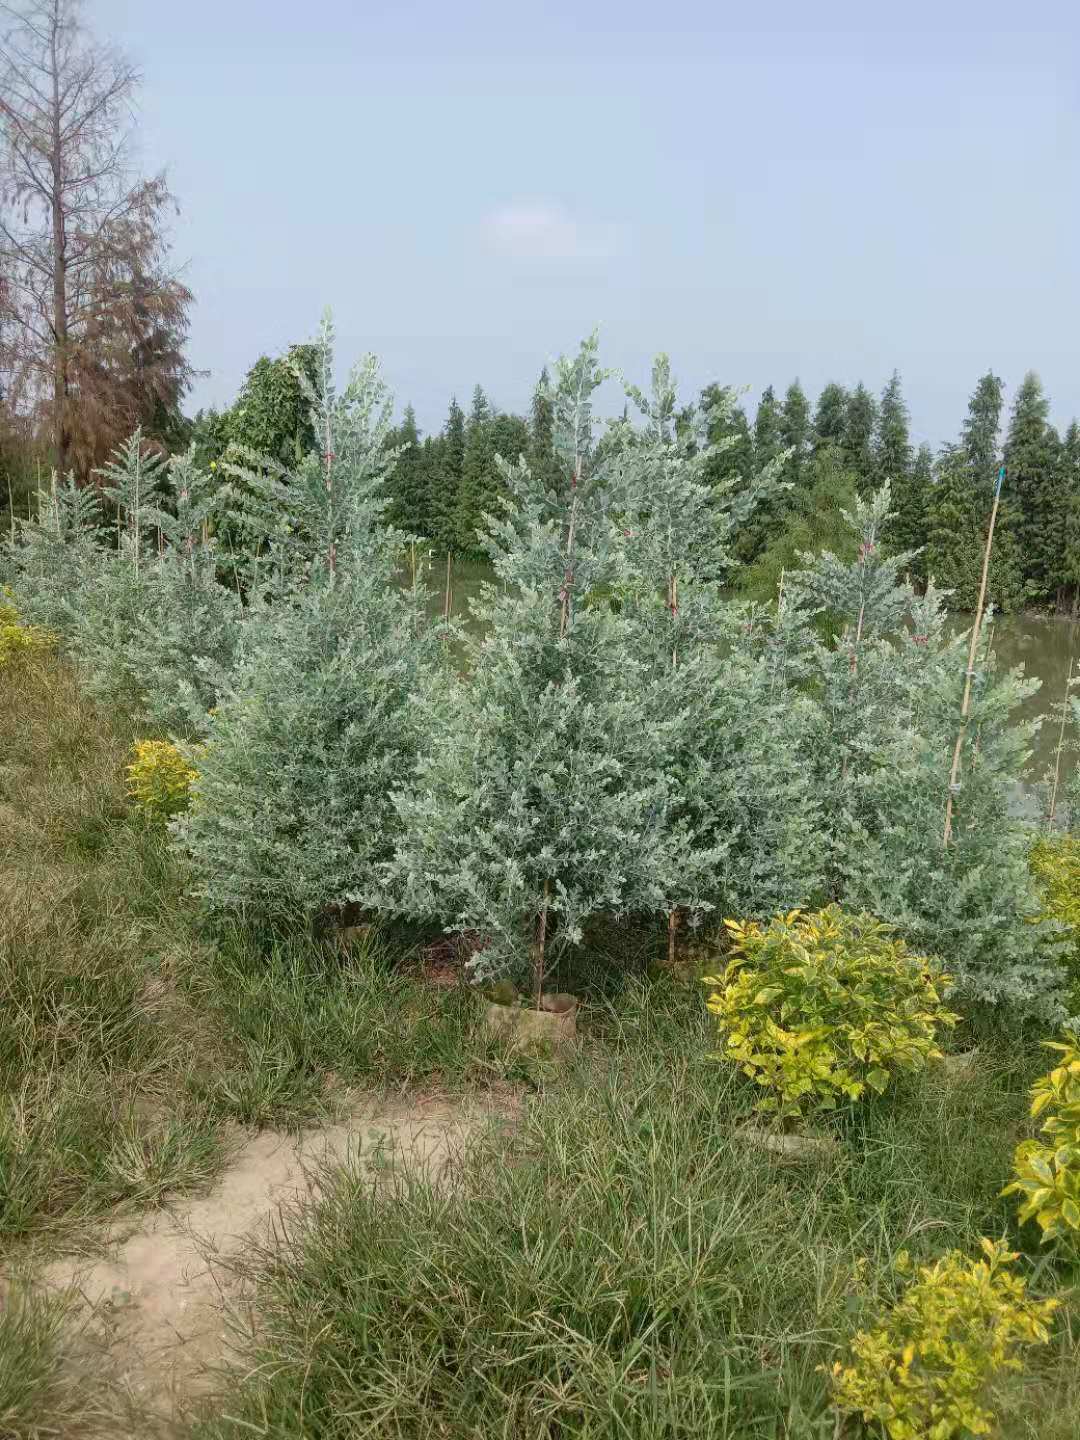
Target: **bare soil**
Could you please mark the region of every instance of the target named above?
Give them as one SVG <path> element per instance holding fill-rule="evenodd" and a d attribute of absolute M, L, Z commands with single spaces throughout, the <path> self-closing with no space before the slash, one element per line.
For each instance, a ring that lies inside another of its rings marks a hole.
<path fill-rule="evenodd" d="M 265 1242 L 280 1234 L 284 1215 L 318 1190 L 320 1175 L 328 1165 L 360 1166 L 374 1175 L 391 1165 L 404 1165 L 444 1182 L 462 1143 L 483 1126 L 507 1117 L 505 1104 L 455 1104 L 429 1098 L 368 1102 L 357 1107 L 346 1122 L 292 1136 L 266 1130 L 242 1141 L 207 1195 L 179 1199 L 167 1209 L 107 1226 L 102 1255 L 54 1260 L 39 1273 L 43 1285 L 75 1296 L 82 1363 L 107 1370 L 110 1383 L 129 1415 L 141 1415 L 148 1428 L 166 1427 L 214 1389 L 216 1368 L 229 1359 L 230 1317 L 241 1318 L 250 1304 L 237 1260 L 249 1241 Z"/>

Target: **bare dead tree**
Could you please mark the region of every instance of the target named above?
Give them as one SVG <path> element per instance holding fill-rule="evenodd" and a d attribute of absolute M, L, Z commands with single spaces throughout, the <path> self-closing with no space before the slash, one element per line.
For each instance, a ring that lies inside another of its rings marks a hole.
<path fill-rule="evenodd" d="M 46 416 L 57 468 L 63 473 L 75 465 L 83 474 L 137 425 L 177 411 L 193 375 L 183 356 L 191 291 L 167 271 L 166 213 L 173 202 L 163 175 L 147 180 L 134 174 L 129 141 L 140 75 L 121 54 L 93 40 L 82 24 L 82 0 L 0 0 L 0 321 L 0 370 L 9 373 L 12 389 Z"/>

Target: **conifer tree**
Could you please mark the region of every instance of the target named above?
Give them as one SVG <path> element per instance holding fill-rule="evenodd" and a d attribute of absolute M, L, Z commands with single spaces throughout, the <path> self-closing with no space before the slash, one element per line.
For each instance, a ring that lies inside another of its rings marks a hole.
<path fill-rule="evenodd" d="M 452 397 L 447 418 L 440 440 L 438 463 L 431 475 L 431 495 L 430 506 L 432 538 L 442 551 L 451 551 L 455 549 L 457 541 L 456 531 L 465 451 L 465 416 L 455 397 Z"/>
<path fill-rule="evenodd" d="M 775 691 L 768 667 L 742 643 L 745 619 L 741 607 L 725 606 L 721 593 L 735 559 L 734 541 L 758 502 L 774 491 L 782 458 L 757 476 L 733 468 L 725 475 L 716 462 L 741 441 L 731 418 L 735 398 L 729 388 L 711 387 L 702 393 L 703 405 L 676 416 L 674 384 L 666 355 L 654 361 L 650 395 L 628 386 L 628 393 L 645 421 L 642 430 L 629 429 L 612 462 L 611 488 L 623 529 L 621 549 L 624 572 L 617 593 L 644 683 L 640 696 L 644 724 L 658 739 L 669 798 L 667 822 L 671 842 L 682 859 L 666 904 L 671 915 L 712 905 L 743 910 L 749 898 L 764 909 L 804 895 L 812 882 L 798 860 L 812 855 L 808 829 L 814 805 L 801 788 L 804 769 L 793 774 L 779 761 L 793 746 L 806 709 Z M 749 746 L 735 716 L 744 705 L 752 708 L 768 733 Z M 762 783 L 767 752 L 778 762 L 775 783 Z"/>
<path fill-rule="evenodd" d="M 790 452 L 785 463 L 784 478 L 797 490 L 803 480 L 810 454 L 811 438 L 810 411 L 809 402 L 797 378 L 787 389 L 780 411 L 779 428 L 781 447 Z"/>
<path fill-rule="evenodd" d="M 1015 812 L 1014 795 L 1025 769 L 1035 725 L 1018 721 L 1017 711 L 1038 684 L 998 670 L 982 646 L 973 691 L 973 718 L 964 749 L 955 844 L 942 845 L 942 818 L 966 662 L 967 638 L 949 636 L 938 592 L 931 587 L 921 599 L 899 578 L 909 566 L 907 555 L 889 555 L 880 544 L 888 514 L 888 487 L 867 501 L 858 501 L 849 519 L 860 541 L 856 559 L 847 564 L 824 554 L 807 570 L 789 577 L 792 602 L 810 616 L 827 611 L 840 620 L 836 640 L 815 643 L 808 681 L 820 707 L 820 730 L 807 750 L 822 807 L 820 841 L 828 867 L 830 896 L 853 908 L 869 910 L 900 928 L 914 948 L 948 957 L 949 968 L 970 998 L 994 1004 L 1008 1002 L 1047 1018 L 1061 1015 L 1062 976 L 1047 929 L 1034 923 L 1040 909 L 1027 859 L 1030 837 L 1026 822 Z"/>
<path fill-rule="evenodd" d="M 488 508 L 485 503 L 488 497 L 490 477 L 494 467 L 494 449 L 492 429 L 492 409 L 483 388 L 478 384 L 474 389 L 472 402 L 466 424 L 462 470 L 455 527 L 455 549 L 466 554 L 476 553 L 480 542 L 480 518 Z"/>
<path fill-rule="evenodd" d="M 754 469 L 759 472 L 775 459 L 783 447 L 780 430 L 780 414 L 773 387 L 769 385 L 763 391 L 756 413 L 753 436 L 754 448 Z"/>
<path fill-rule="evenodd" d="M 923 461 L 924 471 L 916 481 L 910 439 L 908 410 L 904 400 L 899 372 L 895 370 L 882 393 L 873 442 L 874 468 L 879 483 L 889 483 L 894 511 L 887 533 L 888 543 L 896 550 L 913 551 L 925 547 L 926 535 L 925 503 L 928 497 L 922 487 L 929 450 Z M 912 558 L 912 573 L 919 574 L 920 555 Z"/>
<path fill-rule="evenodd" d="M 814 415 L 812 430 L 812 446 L 815 454 L 830 446 L 842 446 L 845 437 L 847 412 L 849 397 L 844 387 L 835 382 L 829 382 L 822 390 Z"/>
<path fill-rule="evenodd" d="M 20 612 L 28 620 L 55 630 L 86 691 L 99 700 L 120 706 L 144 726 L 188 736 L 197 734 L 216 693 L 216 676 L 231 665 L 239 634 L 242 613 L 237 595 L 217 583 L 213 553 L 206 537 L 215 504 L 205 472 L 199 472 L 189 452 L 166 461 L 146 448 L 139 431 L 102 467 L 100 488 L 55 484 L 41 496 L 37 520 L 22 523 L 12 557 L 12 582 Z M 103 524 L 102 499 L 109 501 L 109 524 Z"/>
<path fill-rule="evenodd" d="M 539 992 L 551 968 L 570 957 L 592 916 L 660 909 L 675 865 L 663 821 L 667 799 L 654 736 L 640 723 L 639 672 L 625 644 L 625 622 L 614 608 L 587 600 L 612 582 L 614 529 L 603 470 L 594 465 L 592 397 L 601 380 L 594 337 L 573 360 L 559 360 L 553 385 L 555 452 L 567 481 L 552 488 L 533 475 L 526 462 L 501 467 L 517 504 L 503 519 L 493 518 L 484 541 L 496 575 L 473 604 L 484 631 L 466 638 L 471 678 L 453 683 L 444 703 L 434 707 L 428 741 L 414 785 L 397 797 L 402 844 L 389 873 L 406 912 L 424 916 L 441 915 L 450 930 L 474 932 L 481 940 L 470 969 L 477 980 L 508 976 Z"/>
<path fill-rule="evenodd" d="M 1016 394 L 1004 451 L 1017 538 L 1020 545 L 1028 596 L 1041 603 L 1053 600 L 1062 581 L 1062 541 L 1066 520 L 1066 491 L 1061 482 L 1060 442 L 1049 420 L 1049 402 L 1036 372 L 1027 372 Z"/>
<path fill-rule="evenodd" d="M 874 438 L 878 420 L 877 405 L 870 391 L 860 382 L 851 393 L 846 411 L 842 446 L 847 467 L 854 473 L 860 493 L 867 494 L 875 488 L 875 455 Z"/>
<path fill-rule="evenodd" d="M 873 437 L 874 465 L 883 483 L 888 483 L 895 500 L 907 481 L 912 467 L 912 449 L 910 439 L 908 409 L 903 397 L 901 379 L 898 371 L 894 371 L 882 394 Z"/>
<path fill-rule="evenodd" d="M 845 560 L 854 558 L 856 545 L 844 513 L 852 509 L 856 496 L 854 478 L 844 465 L 841 453 L 835 446 L 822 450 L 812 459 L 804 485 L 793 497 L 781 523 L 770 527 L 764 533 L 764 545 L 737 578 L 737 588 L 743 596 L 767 606 L 774 602 L 785 576 L 805 564 L 805 557 L 829 550 Z M 767 500 L 761 508 L 769 515 L 774 505 Z M 756 511 L 750 525 L 761 522 Z"/>
<path fill-rule="evenodd" d="M 152 728 L 189 738 L 201 735 L 235 659 L 244 620 L 241 601 L 232 588 L 218 583 L 216 559 L 210 533 L 220 501 L 207 472 L 198 467 L 191 449 L 168 460 L 170 501 L 145 507 L 145 526 L 154 528 L 159 541 L 142 567 L 137 588 L 122 584 L 119 598 L 106 566 L 84 590 L 71 640 L 82 668 L 93 671 L 92 689 L 105 694 L 103 679 L 115 674 L 115 688 L 129 698 Z M 125 627 L 120 624 L 123 597 L 135 602 Z M 108 634 L 104 646 L 99 638 L 103 630 Z"/>
<path fill-rule="evenodd" d="M 753 563 L 784 524 L 794 502 L 794 490 L 789 483 L 774 488 L 769 494 L 763 495 L 741 526 L 736 542 L 737 555 L 744 564 Z M 746 471 L 747 475 L 765 473 L 783 451 L 782 416 L 772 385 L 763 391 L 756 414 L 752 439 L 751 462 Z M 782 472 L 784 480 L 790 482 L 790 472 L 786 469 Z"/>
<path fill-rule="evenodd" d="M 708 417 L 704 432 L 704 442 L 714 451 L 706 472 L 723 489 L 728 489 L 728 481 L 743 479 L 747 484 L 754 470 L 753 449 L 753 436 L 744 408 L 738 402 L 736 390 L 732 386 L 713 383 L 702 390 L 697 408 L 691 407 L 680 413 L 679 422 L 690 434 L 698 425 L 698 416 Z"/>
<path fill-rule="evenodd" d="M 527 459 L 531 473 L 553 485 L 559 472 L 554 449 L 554 410 L 549 372 L 545 365 L 533 393 L 528 431 Z"/>
<path fill-rule="evenodd" d="M 515 467 L 522 458 L 527 458 L 530 446 L 530 434 L 528 422 L 522 417 L 508 412 L 495 412 L 492 422 L 492 445 L 494 456 L 485 509 L 486 513 L 501 514 L 505 508 L 509 495 L 500 461 Z"/>
<path fill-rule="evenodd" d="M 989 372 L 980 379 L 972 395 L 959 444 L 944 447 L 938 462 L 938 474 L 929 510 L 926 567 L 940 589 L 951 592 L 950 604 L 955 609 L 972 610 L 976 603 L 982 559 L 1000 458 L 998 446 L 1004 388 L 999 378 Z M 1012 611 L 1023 602 L 1023 577 L 1015 531 L 1014 513 L 1003 494 L 989 573 L 988 603 L 1001 610 Z"/>
<path fill-rule="evenodd" d="M 126 546 L 134 572 L 138 574 L 146 537 L 156 526 L 156 511 L 166 474 L 166 458 L 145 446 L 141 430 L 137 430 L 118 447 L 113 458 L 107 460 L 97 473 L 102 495 L 110 502 L 117 519 L 118 530 Z"/>
<path fill-rule="evenodd" d="M 910 573 L 921 581 L 927 579 L 926 551 L 929 535 L 929 514 L 933 493 L 934 475 L 933 458 L 930 446 L 924 442 L 919 448 L 905 475 L 891 487 L 896 510 L 886 534 L 892 550 L 912 553 Z"/>
<path fill-rule="evenodd" d="M 431 532 L 428 482 L 414 408 L 410 403 L 405 409 L 401 425 L 392 433 L 391 442 L 397 454 L 397 460 L 388 484 L 389 500 L 386 515 L 390 524 L 410 535 L 421 537 L 429 536 Z"/>
<path fill-rule="evenodd" d="M 5 580 L 12 586 L 20 616 L 29 623 L 66 635 L 70 628 L 72 611 L 97 566 L 101 563 L 103 518 L 100 492 L 96 486 L 77 486 L 72 473 L 61 483 L 54 471 L 49 489 L 38 493 L 34 518 L 16 521 L 16 542 L 8 549 Z"/>
<path fill-rule="evenodd" d="M 374 907 L 382 903 L 379 870 L 392 854 L 396 828 L 391 795 L 411 774 L 425 709 L 416 700 L 438 641 L 436 629 L 423 623 L 423 595 L 396 582 L 401 537 L 382 524 L 385 482 L 395 456 L 386 444 L 391 422 L 391 400 L 372 357 L 354 368 L 342 393 L 334 389 L 332 331 L 325 320 L 319 347 L 318 381 L 309 391 L 316 446 L 291 474 L 267 480 L 273 503 L 291 501 L 286 527 L 270 535 L 277 576 L 271 605 L 254 599 L 257 621 L 246 624 L 240 657 L 208 722 L 191 812 L 177 822 L 178 837 L 191 862 L 196 890 L 213 913 L 284 930 L 313 923 L 348 901 Z"/>

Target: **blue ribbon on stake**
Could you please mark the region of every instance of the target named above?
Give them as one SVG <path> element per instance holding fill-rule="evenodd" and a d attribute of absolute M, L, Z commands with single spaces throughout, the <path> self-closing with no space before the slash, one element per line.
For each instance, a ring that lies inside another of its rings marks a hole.
<path fill-rule="evenodd" d="M 995 500 L 999 498 L 1001 489 L 1006 475 L 1006 468 L 1003 463 L 999 468 L 995 492 Z"/>

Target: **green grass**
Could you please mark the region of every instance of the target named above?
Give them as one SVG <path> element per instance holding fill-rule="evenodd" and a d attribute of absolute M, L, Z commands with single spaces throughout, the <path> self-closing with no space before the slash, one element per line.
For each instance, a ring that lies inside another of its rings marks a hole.
<path fill-rule="evenodd" d="M 778 1163 L 739 1132 L 749 1109 L 748 1088 L 731 1069 L 708 1059 L 710 1037 L 697 994 L 656 982 L 632 987 L 598 1019 L 595 1039 L 569 1071 L 537 1093 L 513 1139 L 475 1145 L 448 1186 L 399 1173 L 389 1184 L 342 1169 L 329 1175 L 324 1193 L 295 1216 L 286 1240 L 251 1257 L 258 1298 L 253 1331 L 221 1405 L 194 1432 L 203 1440 L 235 1440 L 252 1435 L 337 1440 L 362 1436 L 563 1439 L 570 1437 L 729 1437 L 733 1440 L 832 1437 L 834 1427 L 823 1370 L 896 1291 L 891 1262 L 904 1247 L 918 1260 L 1010 1230 L 1012 1207 L 999 1198 L 1014 1140 L 1025 1124 L 1025 1087 L 1039 1059 L 1026 1053 L 983 1064 L 975 1081 L 947 1084 L 931 1075 L 840 1123 L 837 1157 L 801 1165 Z M 1002 1389 L 1003 1436 L 1063 1440 L 1080 1426 L 1080 1380 L 1073 1308 L 1025 1381 Z"/>
<path fill-rule="evenodd" d="M 0 777 L 0 1049 L 0 1245 L 67 1232 L 122 1202 L 141 1207 L 157 1203 L 166 1192 L 203 1183 L 220 1162 L 215 1122 L 202 1106 L 185 1100 L 186 1077 L 197 1069 L 204 1048 L 196 1018 L 172 999 L 166 977 L 189 955 L 193 939 L 184 923 L 162 833 L 141 828 L 127 813 L 123 772 L 130 736 L 80 697 L 65 669 L 53 661 L 5 667 L 0 695 L 0 731 L 5 738 Z"/>
<path fill-rule="evenodd" d="M 68 1307 L 61 1297 L 40 1298 L 20 1284 L 0 1301 L 0 1435 L 6 1440 L 43 1440 L 51 1436 L 87 1433 L 82 1427 L 87 1418 L 87 1399 L 84 1386 L 67 1370 L 64 1361 L 65 1341 L 68 1337 Z"/>
<path fill-rule="evenodd" d="M 444 989 L 421 980 L 392 948 L 375 936 L 344 951 L 303 940 L 277 941 L 263 947 L 238 930 L 223 937 L 210 964 L 190 968 L 184 986 L 199 1011 L 211 1020 L 222 1047 L 219 1067 L 195 1087 L 195 1094 L 221 1112 L 244 1124 L 293 1124 L 312 1118 L 344 1087 L 403 1088 L 433 1082 L 443 1087 L 523 1076 L 527 1070 L 482 1032 L 482 1000 L 463 988 Z"/>

